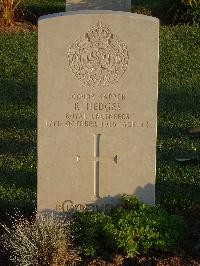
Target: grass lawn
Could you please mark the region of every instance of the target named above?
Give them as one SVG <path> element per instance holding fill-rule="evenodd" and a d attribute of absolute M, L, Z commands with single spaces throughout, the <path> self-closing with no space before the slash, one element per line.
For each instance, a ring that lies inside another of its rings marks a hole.
<path fill-rule="evenodd" d="M 178 158 L 188 158 L 200 159 L 200 134 L 192 136 L 188 134 L 187 129 L 191 127 L 200 127 L 200 72 L 199 68 L 200 56 L 200 29 L 196 27 L 180 26 L 182 27 L 162 27 L 160 35 L 160 66 L 159 89 L 158 116 L 158 127 L 157 156 L 158 160 L 157 165 L 157 188 L 158 202 L 170 209 L 176 209 L 184 213 L 194 209 L 200 211 L 200 163 L 186 163 L 180 164 L 173 159 Z"/>
<path fill-rule="evenodd" d="M 157 203 L 163 207 L 173 212 L 183 213 L 200 212 L 200 162 L 200 134 L 190 135 L 186 130 L 191 127 L 200 127 L 200 73 L 199 69 L 200 55 L 200 29 L 196 26 L 190 26 L 172 27 L 162 26 L 160 30 L 160 65 L 158 114 L 157 168 Z M 14 208 L 18 208 L 26 212 L 33 212 L 36 206 L 36 170 L 37 150 L 36 146 L 37 96 L 37 33 L 33 32 L 26 33 L 0 33 L 0 119 L 1 123 L 0 130 L 0 215 L 3 216 Z M 33 21 L 39 15 L 60 11 L 64 11 L 64 1 L 56 0 L 49 1 L 25 0 L 24 4 L 27 10 L 32 10 L 29 14 Z M 151 6 L 156 0 L 135 1 L 134 5 Z M 198 161 L 184 163 L 178 163 L 175 158 L 194 158 Z"/>
<path fill-rule="evenodd" d="M 0 118 L 1 123 L 0 130 L 0 145 L 1 149 L 0 156 L 0 212 L 1 214 L 15 207 L 25 210 L 29 209 L 33 210 L 36 199 L 36 121 L 37 117 L 36 110 L 37 67 L 36 65 L 37 57 L 37 37 L 35 33 L 23 34 L 0 34 L 0 101 L 1 105 Z"/>
<path fill-rule="evenodd" d="M 199 86 L 200 80 L 199 64 L 200 58 L 200 29 L 196 27 L 182 26 L 180 27 L 161 27 L 160 38 L 160 69 L 159 88 L 158 121 L 157 162 L 157 202 L 169 210 L 185 213 L 185 211 L 200 211 L 200 163 L 179 163 L 174 160 L 177 158 L 200 158 L 200 135 L 191 135 L 187 133 L 187 128 L 200 126 L 200 90 Z M 2 215 L 16 206 L 25 211 L 33 211 L 36 203 L 36 135 L 37 105 L 36 101 L 37 87 L 37 33 L 33 33 L 0 34 L 0 100 L 1 104 L 0 115 L 1 126 L 0 133 L 0 144 L 1 148 L 0 163 L 0 211 Z"/>

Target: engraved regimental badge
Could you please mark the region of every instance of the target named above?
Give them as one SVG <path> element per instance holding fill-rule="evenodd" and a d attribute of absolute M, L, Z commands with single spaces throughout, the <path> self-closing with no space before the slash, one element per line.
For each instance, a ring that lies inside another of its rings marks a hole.
<path fill-rule="evenodd" d="M 97 26 L 88 31 L 85 35 L 79 38 L 70 48 L 68 53 L 69 65 L 71 69 L 74 74 L 79 80 L 85 84 L 93 87 L 102 86 L 107 86 L 113 83 L 118 81 L 122 76 L 126 70 L 128 65 L 128 51 L 126 45 L 106 27 L 101 23 L 103 22 L 98 22 Z"/>

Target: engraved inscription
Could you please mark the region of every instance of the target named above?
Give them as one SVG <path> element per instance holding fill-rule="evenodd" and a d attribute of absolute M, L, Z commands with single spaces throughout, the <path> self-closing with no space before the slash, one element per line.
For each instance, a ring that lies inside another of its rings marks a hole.
<path fill-rule="evenodd" d="M 126 70 L 128 65 L 128 51 L 126 45 L 106 27 L 104 26 L 102 22 L 98 22 L 97 26 L 88 31 L 85 35 L 79 38 L 70 48 L 68 54 L 69 65 L 71 69 L 74 74 L 79 80 L 85 84 L 93 87 L 102 86 L 107 86 L 113 83 L 118 81 L 122 76 Z"/>
<path fill-rule="evenodd" d="M 108 212 L 108 213 L 114 208 L 119 208 L 120 206 L 120 205 L 115 203 L 115 205 L 113 202 L 101 204 L 94 203 L 88 204 L 76 203 L 76 204 L 71 200 L 66 200 L 60 204 L 56 205 L 56 209 L 57 211 L 66 212 L 74 212 L 78 211 L 83 212 L 95 212 L 99 211 Z"/>
<path fill-rule="evenodd" d="M 82 128 L 117 129 L 119 128 L 124 129 L 140 129 L 145 130 L 151 128 L 151 121 L 146 120 L 145 117 L 138 119 L 138 110 L 135 110 L 134 105 L 132 108 L 132 112 L 128 112 L 128 108 L 126 108 L 126 103 L 128 99 L 128 94 L 124 93 L 103 93 L 100 91 L 96 91 L 98 92 L 90 93 L 85 92 L 79 93 L 75 93 L 68 95 L 67 99 L 69 108 L 67 108 L 66 113 L 63 114 L 63 117 L 55 117 L 45 121 L 47 128 L 64 128 L 62 127 L 78 128 L 82 127 Z"/>

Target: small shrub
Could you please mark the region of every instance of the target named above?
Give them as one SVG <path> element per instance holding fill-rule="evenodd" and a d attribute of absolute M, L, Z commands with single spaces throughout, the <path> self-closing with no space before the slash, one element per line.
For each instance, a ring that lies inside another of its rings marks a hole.
<path fill-rule="evenodd" d="M 73 239 L 71 235 L 70 229 L 71 223 L 63 218 L 47 213 L 43 217 L 35 219 L 30 222 L 20 214 L 16 214 L 12 219 L 12 224 L 11 229 L 4 225 L 3 226 L 6 232 L 3 236 L 1 241 L 2 246 L 9 251 L 11 261 L 20 266 L 31 265 L 41 266 L 42 265 L 65 265 L 72 262 L 74 263 L 79 260 L 78 252 L 73 248 L 72 243 Z"/>
<path fill-rule="evenodd" d="M 132 12 L 135 13 L 146 15 L 150 16 L 154 15 L 152 13 L 152 9 L 150 7 L 136 6 L 132 6 Z"/>
<path fill-rule="evenodd" d="M 170 3 L 170 7 L 168 9 L 168 13 L 169 19 L 172 24 L 200 24 L 200 1 L 198 0 L 175 0 L 177 1 L 172 0 L 168 3 Z"/>
<path fill-rule="evenodd" d="M 135 197 L 129 197 L 123 196 L 121 200 L 122 205 L 121 208 L 113 209 L 110 214 L 100 213 L 76 213 L 75 216 L 74 230 L 77 243 L 81 248 L 84 255 L 95 255 L 107 252 L 111 253 L 114 252 L 123 252 L 126 257 L 133 257 L 139 254 L 146 254 L 150 249 L 162 250 L 160 251 L 166 250 L 177 242 L 183 235 L 186 229 L 185 224 L 181 217 L 167 214 L 167 213 L 155 207 L 152 207 L 145 204 L 141 204 Z"/>
<path fill-rule="evenodd" d="M 18 12 L 18 8 L 21 1 L 22 0 L 0 0 L 0 14 L 2 18 L 2 21 L 5 26 L 11 26 L 14 22 Z"/>

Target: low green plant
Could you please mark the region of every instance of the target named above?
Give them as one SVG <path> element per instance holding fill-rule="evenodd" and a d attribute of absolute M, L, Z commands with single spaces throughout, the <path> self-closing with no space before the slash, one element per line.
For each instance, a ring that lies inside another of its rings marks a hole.
<path fill-rule="evenodd" d="M 14 22 L 18 12 L 18 9 L 20 2 L 21 4 L 21 0 L 1 0 L 0 3 L 0 12 L 2 19 L 3 24 L 6 26 L 11 26 Z"/>
<path fill-rule="evenodd" d="M 153 16 L 152 11 L 153 10 L 149 7 L 145 7 L 141 5 L 136 5 L 138 6 L 133 5 L 135 6 L 132 6 L 132 12 L 134 13 L 146 15 L 151 16 Z"/>
<path fill-rule="evenodd" d="M 170 6 L 167 13 L 172 24 L 200 24 L 200 1 L 198 0 L 171 0 L 170 2 L 169 0 Z"/>
<path fill-rule="evenodd" d="M 102 212 L 94 213 L 76 213 L 75 216 L 74 230 L 77 243 L 81 248 L 84 255 L 95 255 L 103 253 L 106 251 L 110 253 L 121 252 L 128 257 L 133 257 L 139 254 L 146 254 L 150 249 L 162 250 L 160 251 L 166 250 L 175 244 L 184 234 L 186 230 L 186 225 L 181 217 L 174 215 L 170 215 L 156 207 L 152 207 L 141 203 L 134 197 L 123 196 L 121 199 L 121 207 L 112 210 L 110 214 L 100 213 Z"/>
<path fill-rule="evenodd" d="M 61 265 L 65 265 L 70 263 L 74 263 L 80 260 L 77 250 L 72 246 L 73 238 L 70 230 L 71 222 L 53 214 L 45 213 L 44 215 L 30 221 L 28 220 L 20 214 L 16 213 L 12 218 L 12 226 L 10 227 L 3 225 L 5 232 L 1 239 L 1 244 L 5 249 L 9 251 L 10 255 L 10 260 L 16 265 L 24 266 L 27 265 L 33 265 L 38 266 L 45 265 L 52 265 L 56 266 Z"/>

